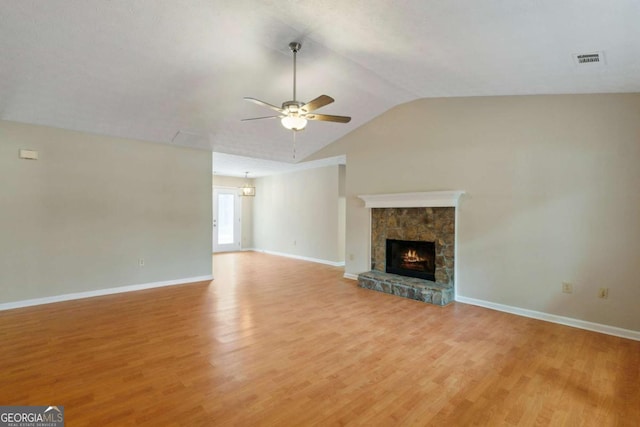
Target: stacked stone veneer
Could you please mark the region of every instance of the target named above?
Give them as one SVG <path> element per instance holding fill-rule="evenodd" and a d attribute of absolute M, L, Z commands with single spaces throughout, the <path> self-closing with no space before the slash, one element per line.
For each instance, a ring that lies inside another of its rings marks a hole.
<path fill-rule="evenodd" d="M 394 239 L 416 241 L 430 241 L 435 242 L 435 283 L 453 285 L 455 228 L 455 207 L 435 207 L 433 208 L 372 208 L 372 270 L 384 272 L 386 263 L 386 239 Z"/>
<path fill-rule="evenodd" d="M 359 280 L 360 286 L 427 302 L 444 305 L 453 300 L 455 237 L 455 207 L 429 207 L 427 208 L 372 208 L 372 274 L 364 273 Z M 435 282 L 418 279 L 411 279 L 385 273 L 386 261 L 386 239 L 394 239 L 414 241 L 431 241 L 435 243 Z"/>

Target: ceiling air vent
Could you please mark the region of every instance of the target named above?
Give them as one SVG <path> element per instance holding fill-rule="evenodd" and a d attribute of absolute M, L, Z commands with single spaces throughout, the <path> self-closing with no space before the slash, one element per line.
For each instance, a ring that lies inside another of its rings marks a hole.
<path fill-rule="evenodd" d="M 573 57 L 576 65 L 583 65 L 587 64 L 596 65 L 600 65 L 604 64 L 604 56 L 602 51 L 598 51 L 596 52 L 574 54 Z"/>

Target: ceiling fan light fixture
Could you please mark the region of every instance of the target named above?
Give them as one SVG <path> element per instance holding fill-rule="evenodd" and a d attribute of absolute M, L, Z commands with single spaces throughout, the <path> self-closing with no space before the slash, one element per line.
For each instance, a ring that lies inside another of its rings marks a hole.
<path fill-rule="evenodd" d="M 289 115 L 281 118 L 281 123 L 285 128 L 289 130 L 298 131 L 302 130 L 306 127 L 307 123 L 307 119 L 299 116 L 293 115 Z"/>

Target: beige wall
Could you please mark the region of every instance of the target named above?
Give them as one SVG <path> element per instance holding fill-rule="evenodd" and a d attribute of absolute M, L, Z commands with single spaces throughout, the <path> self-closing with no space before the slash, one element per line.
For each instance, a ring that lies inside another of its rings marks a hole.
<path fill-rule="evenodd" d="M 356 195 L 365 194 L 443 190 L 465 190 L 459 209 L 456 291 L 462 296 L 640 331 L 638 263 L 640 248 L 640 94 L 604 95 L 528 96 L 424 99 L 396 107 L 316 154 L 312 159 L 347 154 L 347 211 L 346 272 L 355 274 L 369 269 L 369 214 Z M 574 294 L 561 294 L 562 281 L 574 283 Z M 599 287 L 610 288 L 608 300 L 597 299 Z"/>
<path fill-rule="evenodd" d="M 242 221 L 242 236 L 241 240 L 242 244 L 242 249 L 249 249 L 253 247 L 253 203 L 254 197 L 241 197 Z M 218 175 L 213 175 L 213 187 L 217 187 L 238 188 L 243 186 L 248 181 L 251 185 L 255 185 L 255 180 L 242 178 Z M 215 167 L 215 153 L 213 161 Z"/>
<path fill-rule="evenodd" d="M 45 127 L 0 121 L 0 303 L 9 302 L 131 285 L 143 284 L 211 275 L 211 156 L 209 152 L 136 141 L 111 138 Z M 38 149 L 41 158 L 36 161 L 17 159 L 20 148 Z M 138 267 L 138 258 L 145 259 L 145 267 Z"/>
<path fill-rule="evenodd" d="M 340 165 L 332 166 L 264 177 L 256 179 L 256 194 L 254 204 L 254 245 L 256 249 L 338 263 L 344 261 L 339 234 L 339 217 L 340 213 L 339 202 L 339 177 Z"/>

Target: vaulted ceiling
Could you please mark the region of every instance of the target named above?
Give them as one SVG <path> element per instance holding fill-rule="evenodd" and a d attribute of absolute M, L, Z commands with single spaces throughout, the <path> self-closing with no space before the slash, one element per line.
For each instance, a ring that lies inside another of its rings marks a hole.
<path fill-rule="evenodd" d="M 613 92 L 640 92 L 640 3 L 636 0 L 464 0 L 454 1 L 432 0 L 233 0 L 0 0 L 0 119 L 43 125 L 107 135 L 202 148 L 227 154 L 293 162 L 293 136 L 275 120 L 240 122 L 242 118 L 269 115 L 270 111 L 242 100 L 247 95 L 278 105 L 292 98 L 292 57 L 287 43 L 299 40 L 303 45 L 298 57 L 298 99 L 304 102 L 326 93 L 337 101 L 317 112 L 353 116 L 350 124 L 310 122 L 306 130 L 296 134 L 296 162 L 399 104 L 422 97 Z M 576 65 L 574 54 L 603 52 L 600 64 Z"/>

